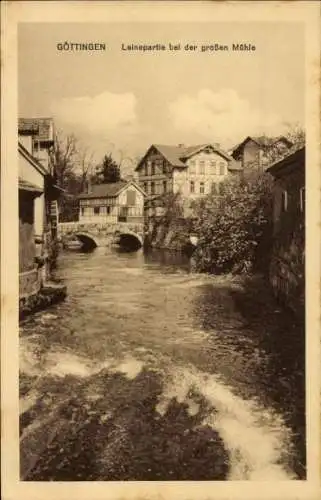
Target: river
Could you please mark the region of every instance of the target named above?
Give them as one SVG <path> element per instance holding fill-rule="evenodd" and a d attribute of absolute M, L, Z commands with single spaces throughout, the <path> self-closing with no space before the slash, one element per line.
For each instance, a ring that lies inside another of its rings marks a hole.
<path fill-rule="evenodd" d="M 98 247 L 91 253 L 64 252 L 60 255 L 56 274 L 68 287 L 68 296 L 65 301 L 23 320 L 20 331 L 20 435 L 21 478 L 25 480 L 237 480 L 305 479 L 304 397 L 304 329 L 277 306 L 264 282 L 259 279 L 243 280 L 203 275 L 192 272 L 189 260 L 178 255 L 153 251 L 146 255 L 142 251 L 123 253 Z"/>

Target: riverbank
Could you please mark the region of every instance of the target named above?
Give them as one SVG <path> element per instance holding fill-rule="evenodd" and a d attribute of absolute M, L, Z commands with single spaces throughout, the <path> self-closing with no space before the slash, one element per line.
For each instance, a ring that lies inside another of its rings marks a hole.
<path fill-rule="evenodd" d="M 23 298 L 19 299 L 19 319 L 22 320 L 31 314 L 40 311 L 57 303 L 64 300 L 67 295 L 67 287 L 61 283 L 50 281 L 52 282 L 46 282 L 37 293 Z"/>

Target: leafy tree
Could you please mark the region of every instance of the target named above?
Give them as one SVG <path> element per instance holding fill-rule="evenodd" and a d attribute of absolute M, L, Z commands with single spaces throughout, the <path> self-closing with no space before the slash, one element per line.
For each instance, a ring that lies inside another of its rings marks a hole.
<path fill-rule="evenodd" d="M 272 212 L 271 176 L 266 173 L 254 172 L 242 179 L 232 180 L 224 182 L 224 192 L 223 196 L 209 195 L 198 202 L 194 207 L 195 213 L 194 227 L 199 237 L 198 244 L 195 254 L 195 261 L 197 270 L 216 274 L 229 272 L 236 273 L 248 272 L 258 268 L 262 269 L 267 266 L 266 257 L 268 253 L 268 247 L 270 243 Z"/>
<path fill-rule="evenodd" d="M 101 165 L 98 165 L 96 175 L 93 176 L 93 183 L 112 183 L 117 182 L 121 180 L 120 167 L 118 163 L 114 160 L 111 154 L 105 155 L 102 161 Z"/>

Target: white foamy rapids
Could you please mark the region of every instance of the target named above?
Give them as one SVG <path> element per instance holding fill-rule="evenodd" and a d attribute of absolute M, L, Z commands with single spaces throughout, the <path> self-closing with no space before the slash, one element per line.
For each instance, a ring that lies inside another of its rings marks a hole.
<path fill-rule="evenodd" d="M 99 363 L 93 363 L 93 362 L 75 355 L 67 353 L 50 353 L 47 358 L 48 366 L 48 373 L 54 376 L 63 377 L 67 375 L 72 375 L 80 377 L 89 377 L 107 368 L 110 373 L 121 373 L 131 380 L 135 378 L 141 371 L 143 367 L 143 363 L 132 357 L 127 357 L 121 360 L 109 359 Z"/>
<path fill-rule="evenodd" d="M 213 406 L 214 410 L 210 415 L 203 420 L 202 425 L 208 425 L 219 433 L 230 456 L 230 465 L 229 480 L 286 480 L 295 479 L 294 475 L 287 471 L 282 464 L 282 455 L 289 445 L 288 441 L 289 433 L 280 416 L 275 415 L 271 410 L 260 408 L 256 402 L 243 400 L 237 396 L 215 376 L 196 371 L 192 369 L 176 369 L 170 376 L 170 381 L 165 387 L 156 409 L 163 416 L 171 399 L 175 397 L 179 403 L 187 403 L 190 416 L 197 414 L 198 410 L 190 395 L 192 390 L 197 391 Z"/>
<path fill-rule="evenodd" d="M 121 359 L 110 358 L 98 363 L 90 359 L 73 353 L 68 351 L 52 350 L 42 355 L 41 363 L 37 361 L 37 357 L 34 352 L 32 344 L 25 342 L 21 350 L 20 361 L 20 371 L 28 375 L 36 376 L 40 376 L 44 374 L 62 378 L 68 375 L 83 378 L 89 377 L 105 369 L 112 373 L 121 373 L 131 380 L 135 378 L 141 371 L 144 363 L 131 356 L 126 356 Z"/>

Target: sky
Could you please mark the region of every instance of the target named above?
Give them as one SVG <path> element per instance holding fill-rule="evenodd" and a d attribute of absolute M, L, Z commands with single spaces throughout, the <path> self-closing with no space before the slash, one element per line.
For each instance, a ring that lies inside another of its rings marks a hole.
<path fill-rule="evenodd" d="M 25 23 L 18 26 L 18 86 L 19 116 L 30 117 L 52 116 L 58 129 L 65 134 L 73 133 L 85 147 L 89 148 L 98 160 L 106 153 L 112 153 L 116 158 L 122 156 L 131 165 L 136 158 L 142 156 L 152 143 L 190 145 L 208 143 L 219 143 L 228 150 L 249 135 L 269 134 L 276 135 L 286 132 L 289 123 L 304 125 L 304 32 L 301 24 L 287 23 L 168 23 L 139 23 Z M 121 50 L 122 45 L 145 43 L 149 44 L 162 43 L 167 45 L 181 43 L 181 51 L 147 52 Z M 106 44 L 106 51 L 57 51 L 57 44 L 67 41 L 76 43 L 97 42 Z M 256 51 L 199 51 L 200 46 L 216 44 L 249 43 L 256 46 Z M 198 45 L 196 51 L 184 51 L 186 43 Z"/>

